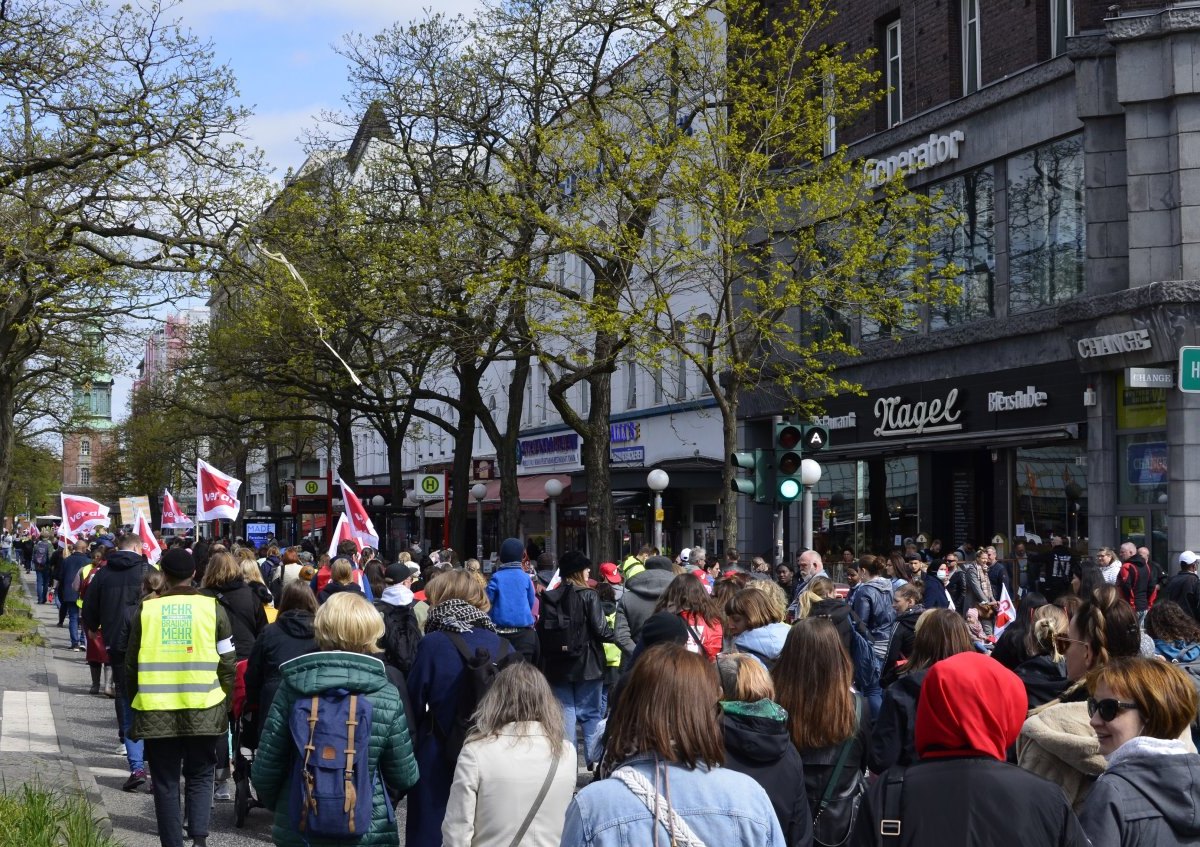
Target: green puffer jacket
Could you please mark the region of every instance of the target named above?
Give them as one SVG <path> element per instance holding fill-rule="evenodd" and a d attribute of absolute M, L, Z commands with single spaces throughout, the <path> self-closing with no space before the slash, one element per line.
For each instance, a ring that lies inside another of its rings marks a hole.
<path fill-rule="evenodd" d="M 372 706 L 372 722 L 369 749 L 369 765 L 393 791 L 403 793 L 416 783 L 418 775 L 404 709 L 397 691 L 387 678 L 384 664 L 373 656 L 337 651 L 325 651 L 299 657 L 281 665 L 282 680 L 264 725 L 252 772 L 252 781 L 263 804 L 275 812 L 273 840 L 280 847 L 344 847 L 348 842 L 301 836 L 289 814 L 291 783 L 296 752 L 288 723 L 296 699 L 339 688 L 367 696 Z M 388 820 L 389 799 L 381 783 L 375 780 L 371 828 L 354 844 L 369 847 L 380 845 L 392 847 L 399 842 L 396 823 Z"/>

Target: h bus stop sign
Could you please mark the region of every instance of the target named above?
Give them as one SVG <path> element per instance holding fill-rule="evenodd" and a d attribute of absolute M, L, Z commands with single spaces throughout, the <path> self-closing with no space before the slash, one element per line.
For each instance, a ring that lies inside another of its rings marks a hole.
<path fill-rule="evenodd" d="M 1179 365 L 1179 390 L 1186 393 L 1200 393 L 1200 346 L 1186 346 L 1180 348 Z"/>

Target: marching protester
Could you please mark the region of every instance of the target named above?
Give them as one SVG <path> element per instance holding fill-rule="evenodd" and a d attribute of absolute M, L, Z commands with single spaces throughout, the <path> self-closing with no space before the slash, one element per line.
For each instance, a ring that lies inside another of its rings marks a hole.
<path fill-rule="evenodd" d="M 268 713 L 282 678 L 281 665 L 288 660 L 316 651 L 317 647 L 313 626 L 318 604 L 309 586 L 298 580 L 291 580 L 283 590 L 276 621 L 268 625 L 257 638 L 252 648 L 245 671 L 245 710 L 256 715 L 255 723 L 260 728 Z"/>
<path fill-rule="evenodd" d="M 723 646 L 723 629 L 720 611 L 700 580 L 690 574 L 680 574 L 673 579 L 655 605 L 655 613 L 665 611 L 679 616 L 684 622 L 689 631 L 688 649 L 701 654 L 711 661 L 715 661 Z"/>
<path fill-rule="evenodd" d="M 539 640 L 534 630 L 534 610 L 536 594 L 532 581 L 523 566 L 524 546 L 519 539 L 509 538 L 502 543 L 500 549 L 500 564 L 492 574 L 486 586 L 486 594 L 490 607 L 489 613 L 498 633 L 508 641 L 528 661 L 536 663 L 539 657 Z"/>
<path fill-rule="evenodd" d="M 653 613 L 658 600 L 675 576 L 670 558 L 648 554 L 644 561 L 626 570 L 625 592 L 618 603 L 616 616 L 615 641 L 624 654 L 623 669 L 628 667 L 632 654 L 640 638 L 642 625 Z"/>

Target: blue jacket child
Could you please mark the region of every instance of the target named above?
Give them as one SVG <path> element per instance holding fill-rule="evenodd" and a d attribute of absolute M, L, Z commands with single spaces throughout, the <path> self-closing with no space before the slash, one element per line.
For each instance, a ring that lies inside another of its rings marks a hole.
<path fill-rule="evenodd" d="M 486 590 L 487 598 L 491 604 L 490 617 L 497 627 L 506 629 L 531 627 L 534 623 L 533 609 L 535 601 L 535 593 L 532 582 L 522 565 L 524 546 L 518 538 L 508 538 L 502 544 L 500 550 L 500 565 L 491 577 Z"/>

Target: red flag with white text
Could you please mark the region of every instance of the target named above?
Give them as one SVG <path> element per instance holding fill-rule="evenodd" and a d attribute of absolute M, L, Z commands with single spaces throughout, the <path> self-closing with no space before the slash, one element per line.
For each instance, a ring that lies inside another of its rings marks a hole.
<path fill-rule="evenodd" d="M 136 512 L 133 532 L 140 536 L 142 543 L 142 553 L 151 564 L 156 564 L 160 559 L 162 552 L 162 547 L 155 536 L 148 520 L 140 508 Z"/>
<path fill-rule="evenodd" d="M 62 493 L 61 498 L 61 505 L 63 521 L 60 527 L 60 532 L 65 532 L 68 536 L 75 537 L 97 527 L 108 525 L 110 508 L 90 498 Z"/>
<path fill-rule="evenodd" d="M 1015 608 L 1012 602 L 1006 585 L 1002 585 L 1002 592 L 996 614 L 994 625 L 994 638 L 998 639 L 1006 628 L 1015 620 Z"/>
<path fill-rule="evenodd" d="M 341 541 L 351 540 L 355 542 L 356 546 L 356 552 L 361 552 L 364 545 L 354 534 L 349 522 L 345 514 L 342 514 L 339 518 L 333 533 L 331 537 L 331 541 L 328 553 L 331 559 L 337 556 L 337 549 Z"/>
<path fill-rule="evenodd" d="M 164 489 L 162 512 L 161 529 L 173 528 L 190 528 L 195 524 L 179 506 L 169 491 Z"/>
<path fill-rule="evenodd" d="M 215 520 L 219 519 L 236 520 L 240 511 L 240 502 L 236 497 L 242 481 L 225 474 L 203 460 L 197 459 L 197 521 Z"/>
<path fill-rule="evenodd" d="M 342 489 L 345 514 L 350 526 L 350 530 L 360 549 L 365 546 L 379 548 L 379 538 L 374 526 L 360 499 L 345 482 L 339 479 L 338 483 Z"/>

